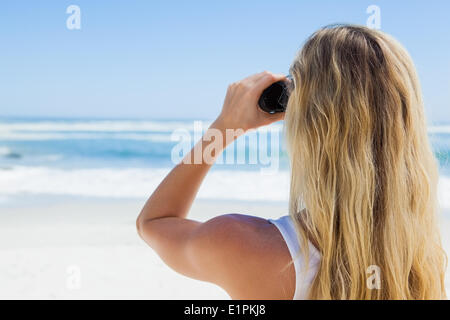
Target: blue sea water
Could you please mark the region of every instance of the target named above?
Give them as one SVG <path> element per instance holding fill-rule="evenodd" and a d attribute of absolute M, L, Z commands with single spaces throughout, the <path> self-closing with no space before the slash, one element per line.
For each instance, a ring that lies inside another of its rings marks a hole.
<path fill-rule="evenodd" d="M 57 119 L 0 119 L 0 167 L 9 167 L 18 165 L 33 166 L 48 166 L 68 169 L 79 168 L 100 168 L 107 167 L 122 168 L 131 167 L 146 168 L 150 167 L 157 168 L 171 167 L 175 164 L 171 157 L 173 148 L 180 142 L 171 136 L 175 130 L 186 130 L 191 135 L 191 146 L 196 140 L 194 134 L 195 124 L 193 120 L 158 120 L 79 120 Z M 247 170 L 258 169 L 257 165 L 245 164 L 223 166 L 222 168 Z M 287 160 L 285 152 L 281 150 L 282 166 L 284 170 L 287 165 Z M 199 121 L 205 130 L 211 121 Z M 245 145 L 247 158 L 252 146 Z M 267 151 L 270 156 L 270 142 Z"/>
<path fill-rule="evenodd" d="M 196 139 L 195 122 L 190 120 L 70 119 L 32 119 L 0 118 L 0 197 L 21 194 L 61 194 L 109 197 L 110 196 L 139 197 L 147 195 L 176 163 L 172 158 L 172 151 L 179 142 L 171 135 L 178 130 L 185 130 L 192 138 L 191 145 Z M 203 198 L 221 198 L 286 201 L 288 192 L 288 159 L 283 143 L 282 124 L 275 124 L 270 129 L 267 144 L 260 144 L 261 140 L 259 132 L 256 144 L 245 140 L 243 144 L 236 144 L 236 149 L 231 154 L 232 163 L 215 165 L 209 181 L 200 193 Z M 444 194 L 449 187 L 450 165 L 450 124 L 440 124 L 429 127 L 429 137 L 440 165 L 440 171 L 444 185 Z M 261 176 L 260 167 L 272 167 L 272 174 Z M 239 150 L 244 153 L 247 160 L 243 164 L 236 161 Z M 251 153 L 257 157 L 257 163 L 249 163 Z M 210 122 L 203 120 L 202 125 L 205 130 Z M 271 145 L 274 139 L 278 144 Z M 224 156 L 229 152 L 228 148 Z"/>

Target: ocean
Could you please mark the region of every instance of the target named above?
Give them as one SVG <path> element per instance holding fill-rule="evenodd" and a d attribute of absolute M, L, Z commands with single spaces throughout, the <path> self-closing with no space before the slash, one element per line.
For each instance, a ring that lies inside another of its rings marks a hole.
<path fill-rule="evenodd" d="M 40 197 L 63 196 L 76 196 L 106 198 L 146 198 L 177 162 L 177 150 L 192 146 L 201 133 L 199 126 L 206 129 L 210 121 L 195 122 L 191 120 L 67 119 L 34 119 L 0 118 L 0 203 L 9 203 L 18 197 L 36 196 Z M 288 200 L 289 177 L 288 160 L 283 140 L 283 126 L 278 123 L 251 134 L 241 138 L 226 150 L 221 163 L 214 166 L 199 192 L 199 198 L 210 199 L 283 202 Z M 440 165 L 439 197 L 442 207 L 450 208 L 450 124 L 440 124 L 429 127 L 429 136 Z M 182 134 L 191 138 L 182 145 L 179 139 Z"/>

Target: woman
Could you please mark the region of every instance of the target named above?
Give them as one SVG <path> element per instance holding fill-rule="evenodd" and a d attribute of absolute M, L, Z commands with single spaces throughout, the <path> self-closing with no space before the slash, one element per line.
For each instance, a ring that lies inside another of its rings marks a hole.
<path fill-rule="evenodd" d="M 284 119 L 291 166 L 290 214 L 277 220 L 266 220 L 258 217 L 233 214 L 218 216 L 202 223 L 186 219 L 188 212 L 199 188 L 212 163 L 208 160 L 198 164 L 179 164 L 168 175 L 146 203 L 137 221 L 139 234 L 171 268 L 187 276 L 219 285 L 234 299 L 445 299 L 444 276 L 446 256 L 442 248 L 436 218 L 437 205 L 436 192 L 438 176 L 437 165 L 429 144 L 419 83 L 412 61 L 400 44 L 384 33 L 357 26 L 340 25 L 321 29 L 310 37 L 292 64 L 290 71 L 294 84 L 288 103 L 286 114 L 271 115 L 263 112 L 257 107 L 258 98 L 265 88 L 285 77 L 267 72 L 259 73 L 229 86 L 222 111 L 195 148 L 202 151 L 211 144 L 210 133 L 241 128 L 243 132 Z M 190 160 L 195 150 L 184 158 Z M 212 160 L 222 151 L 216 150 Z"/>

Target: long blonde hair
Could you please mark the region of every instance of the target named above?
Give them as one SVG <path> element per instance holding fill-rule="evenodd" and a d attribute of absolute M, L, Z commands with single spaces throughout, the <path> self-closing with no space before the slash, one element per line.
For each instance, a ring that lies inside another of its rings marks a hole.
<path fill-rule="evenodd" d="M 339 25 L 322 28 L 309 38 L 291 65 L 294 88 L 289 99 L 285 120 L 287 144 L 291 165 L 290 214 L 295 222 L 304 253 L 308 257 L 308 240 L 314 243 L 322 256 L 316 276 L 309 290 L 309 299 L 445 299 L 444 277 L 446 256 L 442 248 L 437 221 L 437 195 L 438 167 L 427 136 L 426 123 L 419 84 L 414 65 L 407 51 L 394 39 L 384 33 L 359 26 Z M 380 287 L 367 286 L 367 280 L 375 269 L 379 270 Z"/>

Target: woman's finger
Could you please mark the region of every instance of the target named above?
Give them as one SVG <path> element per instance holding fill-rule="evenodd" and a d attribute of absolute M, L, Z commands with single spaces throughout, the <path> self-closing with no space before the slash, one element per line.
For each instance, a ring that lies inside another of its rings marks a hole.
<path fill-rule="evenodd" d="M 286 76 L 282 74 L 276 74 L 268 72 L 269 73 L 264 73 L 263 77 L 258 78 L 258 80 L 255 84 L 254 88 L 256 92 L 260 94 L 273 83 L 283 80 L 286 80 Z"/>
<path fill-rule="evenodd" d="M 273 74 L 267 71 L 262 71 L 264 72 L 257 73 L 250 76 L 242 80 L 242 82 L 246 83 L 252 86 L 256 85 L 261 79 L 268 75 Z"/>

